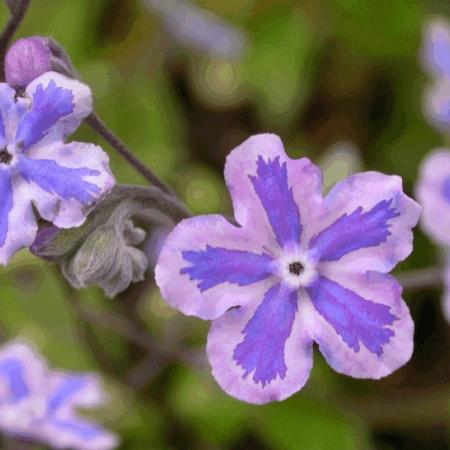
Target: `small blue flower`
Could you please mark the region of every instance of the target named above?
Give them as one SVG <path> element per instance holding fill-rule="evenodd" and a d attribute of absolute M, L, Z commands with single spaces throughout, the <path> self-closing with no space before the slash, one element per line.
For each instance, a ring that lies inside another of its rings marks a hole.
<path fill-rule="evenodd" d="M 301 389 L 308 379 L 312 363 L 312 346 L 315 341 L 330 365 L 339 372 L 359 378 L 380 378 L 388 375 L 408 361 L 413 351 L 413 323 L 407 306 L 401 297 L 401 286 L 387 273 L 412 251 L 412 229 L 419 219 L 420 206 L 402 192 L 402 178 L 373 172 L 355 174 L 340 182 L 323 198 L 322 172 L 306 158 L 292 160 L 286 155 L 281 140 L 275 135 L 263 134 L 251 137 L 229 154 L 225 167 L 225 178 L 233 201 L 235 225 L 218 215 L 201 216 L 182 220 L 167 237 L 155 270 L 156 280 L 164 298 L 183 313 L 213 321 L 208 338 L 207 351 L 214 377 L 227 393 L 247 402 L 262 403 L 284 399 Z"/>
<path fill-rule="evenodd" d="M 105 400 L 99 379 L 94 374 L 75 374 L 58 371 L 51 371 L 44 360 L 25 342 L 13 341 L 0 348 L 0 430 L 11 436 L 44 443 L 56 449 L 93 450 L 108 450 L 116 448 L 118 444 L 117 437 L 96 424 L 81 417 L 77 412 L 78 408 L 93 408 L 102 404 Z"/>
<path fill-rule="evenodd" d="M 6 264 L 17 251 L 32 244 L 36 236 L 37 228 L 34 207 L 40 216 L 60 228 L 68 228 L 80 226 L 95 203 L 111 190 L 115 182 L 109 168 L 109 158 L 101 148 L 95 145 L 77 142 L 66 144 L 63 140 L 78 128 L 82 120 L 92 112 L 91 92 L 86 85 L 54 72 L 47 72 L 30 83 L 21 97 L 7 83 L 0 83 L 0 263 Z"/>

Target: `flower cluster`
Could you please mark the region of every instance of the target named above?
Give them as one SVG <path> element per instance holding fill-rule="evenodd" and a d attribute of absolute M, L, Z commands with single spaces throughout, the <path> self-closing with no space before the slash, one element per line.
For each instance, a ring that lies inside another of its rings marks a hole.
<path fill-rule="evenodd" d="M 409 361 L 413 347 L 413 323 L 408 309 L 401 296 L 402 288 L 388 273 L 412 251 L 412 229 L 418 221 L 421 207 L 403 193 L 401 178 L 373 172 L 356 174 L 339 183 L 323 199 L 321 171 L 307 159 L 291 160 L 286 154 L 279 137 L 266 134 L 251 137 L 228 155 L 225 170 L 225 178 L 232 197 L 237 227 L 219 215 L 201 216 L 184 220 L 169 234 L 155 270 L 157 282 L 165 299 L 185 314 L 213 321 L 208 338 L 207 352 L 214 376 L 224 391 L 242 400 L 258 403 L 284 399 L 300 389 L 306 383 L 312 364 L 312 344 L 316 341 L 329 364 L 339 372 L 360 378 L 379 378 L 387 375 Z"/>
<path fill-rule="evenodd" d="M 0 430 L 13 437 L 45 443 L 56 449 L 93 450 L 108 450 L 116 448 L 118 444 L 117 437 L 96 424 L 81 417 L 77 412 L 77 408 L 94 408 L 104 403 L 105 398 L 98 378 L 90 374 L 76 374 L 50 370 L 45 360 L 38 355 L 35 350 L 25 343 L 17 341 L 9 343 L 0 349 Z"/>
<path fill-rule="evenodd" d="M 424 104 L 425 114 L 433 125 L 440 129 L 445 131 L 450 129 L 450 25 L 442 19 L 437 19 L 428 23 L 425 29 L 425 34 L 421 57 L 423 66 L 432 77 L 432 81 L 425 94 L 425 100 Z"/>

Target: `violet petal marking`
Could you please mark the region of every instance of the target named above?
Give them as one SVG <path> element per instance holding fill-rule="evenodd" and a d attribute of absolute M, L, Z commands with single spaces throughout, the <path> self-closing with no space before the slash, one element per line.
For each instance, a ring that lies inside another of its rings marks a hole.
<path fill-rule="evenodd" d="M 0 83 L 0 150 L 3 150 L 3 148 L 6 144 L 6 135 L 5 131 L 6 127 L 5 125 L 7 118 L 9 110 L 14 106 L 15 102 L 15 90 L 5 83 Z"/>
<path fill-rule="evenodd" d="M 297 292 L 284 289 L 279 283 L 268 290 L 262 302 L 258 307 L 254 315 L 245 328 L 243 332 L 245 336 L 243 340 L 234 350 L 233 358 L 245 371 L 243 378 L 246 378 L 254 369 L 253 380 L 257 383 L 261 382 L 263 387 L 278 377 L 284 379 L 287 369 L 284 356 L 285 341 L 289 338 L 297 309 Z"/>
<path fill-rule="evenodd" d="M 309 246 L 317 255 L 321 261 L 337 261 L 343 256 L 358 249 L 376 246 L 386 241 L 390 234 L 389 227 L 390 227 L 389 220 L 397 217 L 401 214 L 392 207 L 393 199 L 380 201 L 368 211 L 364 213 L 360 206 L 350 214 L 344 214 L 328 227 L 313 237 Z"/>
<path fill-rule="evenodd" d="M 10 171 L 2 170 L 0 172 L 0 194 L 1 198 L 0 205 L 0 248 L 5 244 L 7 238 L 9 227 L 9 214 L 13 206 L 13 200 L 11 180 L 11 176 L 9 172 Z"/>
<path fill-rule="evenodd" d="M 190 275 L 191 280 L 199 280 L 198 287 L 202 292 L 219 284 L 227 282 L 236 284 L 240 286 L 245 286 L 263 280 L 272 274 L 271 264 L 272 258 L 266 254 L 258 254 L 245 251 L 235 250 L 231 250 L 219 247 L 214 247 L 207 245 L 206 250 L 196 251 L 183 251 L 182 255 L 185 260 L 192 263 L 192 265 L 181 269 L 179 273 Z"/>
<path fill-rule="evenodd" d="M 368 300 L 335 282 L 320 276 L 317 281 L 307 289 L 315 308 L 330 324 L 347 345 L 358 353 L 360 349 L 360 342 L 371 352 L 380 356 L 383 352 L 383 346 L 396 334 L 390 327 L 398 318 L 391 313 L 389 306 Z"/>
<path fill-rule="evenodd" d="M 292 188 L 289 187 L 287 169 L 287 163 L 280 164 L 280 159 L 277 155 L 276 159 L 266 161 L 259 155 L 257 163 L 257 176 L 249 176 L 255 190 L 265 210 L 270 223 L 280 246 L 283 247 L 290 244 L 299 244 L 302 227 L 300 221 L 300 216 L 298 208 L 293 196 Z"/>
<path fill-rule="evenodd" d="M 43 160 L 35 160 L 22 156 L 15 167 L 28 182 L 32 181 L 37 184 L 44 190 L 50 193 L 55 193 L 66 200 L 74 198 L 84 204 L 87 204 L 95 200 L 95 194 L 99 194 L 100 190 L 98 186 L 83 179 L 84 177 L 101 175 L 99 171 L 86 168 L 70 168 L 59 165 L 53 160 L 41 159 Z"/>
<path fill-rule="evenodd" d="M 84 441 L 89 441 L 102 436 L 106 433 L 101 427 L 87 421 L 83 421 L 78 419 L 73 418 L 71 419 L 62 420 L 60 419 L 52 419 L 51 421 L 52 425 L 60 431 L 66 433 L 70 433 L 74 435 L 79 439 L 81 439 Z"/>
<path fill-rule="evenodd" d="M 48 133 L 50 129 L 59 119 L 70 114 L 74 111 L 75 106 L 73 102 L 74 98 L 72 91 L 58 86 L 52 79 L 44 90 L 42 84 L 38 85 L 33 96 L 32 108 L 22 119 L 19 124 L 16 136 L 16 142 L 22 142 L 25 149 L 39 141 Z"/>
<path fill-rule="evenodd" d="M 5 136 L 5 130 L 4 123 L 1 112 L 0 113 L 0 151 L 3 150 L 6 143 Z"/>
<path fill-rule="evenodd" d="M 24 378 L 24 369 L 23 362 L 18 359 L 14 358 L 9 358 L 2 361 L 0 365 L 0 377 L 5 379 L 9 385 L 10 391 L 15 401 L 19 400 L 25 397 L 29 394 L 29 389 L 26 384 Z"/>
<path fill-rule="evenodd" d="M 442 195 L 449 204 L 450 202 L 450 177 L 446 177 L 442 183 L 441 188 L 441 193 Z"/>
<path fill-rule="evenodd" d="M 56 412 L 60 408 L 75 395 L 86 386 L 87 382 L 86 377 L 74 376 L 65 378 L 60 385 L 52 394 L 49 398 L 48 403 L 48 408 L 49 412 Z"/>

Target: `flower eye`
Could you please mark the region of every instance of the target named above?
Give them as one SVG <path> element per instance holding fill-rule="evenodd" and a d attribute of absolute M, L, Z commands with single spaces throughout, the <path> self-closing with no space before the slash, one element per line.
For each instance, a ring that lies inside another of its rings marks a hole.
<path fill-rule="evenodd" d="M 299 276 L 302 271 L 304 270 L 304 266 L 299 262 L 294 262 L 289 264 L 289 271 L 291 274 Z"/>
<path fill-rule="evenodd" d="M 0 163 L 7 164 L 9 164 L 10 163 L 12 159 L 12 155 L 8 152 L 5 150 L 1 150 L 0 153 Z"/>

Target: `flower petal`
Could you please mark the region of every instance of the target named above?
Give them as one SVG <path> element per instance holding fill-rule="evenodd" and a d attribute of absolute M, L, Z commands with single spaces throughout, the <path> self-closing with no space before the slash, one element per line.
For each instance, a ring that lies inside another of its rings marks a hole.
<path fill-rule="evenodd" d="M 0 263 L 4 265 L 8 263 L 12 256 L 19 250 L 32 244 L 35 238 L 37 231 L 37 226 L 27 191 L 26 183 L 19 177 L 12 177 L 10 170 L 0 169 L 0 191 L 2 198 L 0 205 Z"/>
<path fill-rule="evenodd" d="M 440 243 L 449 246 L 450 244 L 450 151 L 446 149 L 437 149 L 427 156 L 421 165 L 419 181 L 416 186 L 416 195 L 423 208 L 423 213 L 421 219 L 421 226 L 429 235 Z"/>
<path fill-rule="evenodd" d="M 347 254 L 362 248 L 374 247 L 386 241 L 390 233 L 391 220 L 395 219 L 399 214 L 392 205 L 393 199 L 388 200 L 382 200 L 365 212 L 360 206 L 349 214 L 345 213 L 337 219 L 328 227 L 313 237 L 310 243 L 310 248 L 320 261 L 337 261 Z"/>
<path fill-rule="evenodd" d="M 99 380 L 95 376 L 86 374 L 78 375 L 67 374 L 62 372 L 53 372 L 50 382 L 50 394 L 48 400 L 48 412 L 52 415 L 60 413 L 63 410 L 72 410 L 76 407 L 88 407 L 97 406 L 103 403 L 104 397 Z"/>
<path fill-rule="evenodd" d="M 94 375 L 81 374 L 77 375 L 67 374 L 63 372 L 53 372 L 50 381 L 50 393 L 48 401 L 47 417 L 42 427 L 41 438 L 59 448 L 78 448 L 83 450 L 113 449 L 117 444 L 117 437 L 95 424 L 75 416 L 77 407 L 89 408 L 101 405 L 105 399 L 100 380 Z"/>
<path fill-rule="evenodd" d="M 5 83 L 0 83 L 0 149 L 4 147 L 7 141 L 7 135 L 6 131 L 8 127 L 9 111 L 13 106 L 15 102 L 15 90 Z"/>
<path fill-rule="evenodd" d="M 201 292 L 226 282 L 236 284 L 240 286 L 246 286 L 266 278 L 272 274 L 271 267 L 272 258 L 266 254 L 257 254 L 246 251 L 238 250 L 232 250 L 221 247 L 213 247 L 206 244 L 206 249 L 197 251 L 183 251 L 182 256 L 187 262 L 191 264 L 181 269 L 180 273 L 189 275 L 191 280 L 199 280 L 197 286 Z"/>
<path fill-rule="evenodd" d="M 0 204 L 0 246 L 3 247 L 7 239 L 9 228 L 9 220 L 8 220 L 10 212 L 13 206 L 13 201 L 12 182 L 11 175 L 10 171 L 6 170 L 0 169 L 0 191 L 2 194 L 2 200 Z"/>
<path fill-rule="evenodd" d="M 26 89 L 26 94 L 31 100 L 31 108 L 23 117 L 19 123 L 16 136 L 16 143 L 22 143 L 24 149 L 29 148 L 45 138 L 45 142 L 60 141 L 73 132 L 78 128 L 82 120 L 92 112 L 92 97 L 89 87 L 77 81 L 55 72 L 47 72 L 30 83 Z"/>
<path fill-rule="evenodd" d="M 372 378 L 377 379 L 388 375 L 409 361 L 413 350 L 413 334 L 414 326 L 407 306 L 401 297 L 401 287 L 394 278 L 389 275 L 373 272 L 357 275 L 341 274 L 333 279 L 330 273 L 318 280 L 317 284 L 307 289 L 311 302 L 305 300 L 305 320 L 308 325 L 310 334 L 319 345 L 321 351 L 328 362 L 336 371 L 358 378 Z"/>
<path fill-rule="evenodd" d="M 366 172 L 354 175 L 339 183 L 333 188 L 324 200 L 325 213 L 316 224 L 316 234 L 310 244 L 318 254 L 317 257 L 323 261 L 320 265 L 348 269 L 352 271 L 363 272 L 370 270 L 388 272 L 400 261 L 406 258 L 412 252 L 412 229 L 417 223 L 421 208 L 417 203 L 403 193 L 401 177 L 389 176 L 374 172 Z"/>
<path fill-rule="evenodd" d="M 450 125 L 450 78 L 441 78 L 443 79 L 436 80 L 425 89 L 424 102 L 423 107 L 425 115 L 431 124 L 444 132 L 448 132 Z"/>
<path fill-rule="evenodd" d="M 0 399 L 2 403 L 7 402 L 14 402 L 33 395 L 41 390 L 46 381 L 47 375 L 47 368 L 45 363 L 30 346 L 23 342 L 19 341 L 14 341 L 0 348 Z"/>
<path fill-rule="evenodd" d="M 278 284 L 268 289 L 259 307 L 254 305 L 231 309 L 222 317 L 213 322 L 208 338 L 207 352 L 214 377 L 225 392 L 243 401 L 259 404 L 285 399 L 302 388 L 308 379 L 312 363 L 312 341 L 305 333 L 305 328 L 301 318 L 302 311 L 297 302 L 297 292 L 285 288 Z"/>
<path fill-rule="evenodd" d="M 108 450 L 116 448 L 119 442 L 117 437 L 103 428 L 91 422 L 71 416 L 68 416 L 63 419 L 60 418 L 46 421 L 40 424 L 38 433 L 40 438 L 54 448 L 63 449 L 70 448 L 76 450 Z"/>
<path fill-rule="evenodd" d="M 27 157 L 21 156 L 17 164 L 17 169 L 29 184 L 29 195 L 34 201 L 41 216 L 58 227 L 63 228 L 75 227 L 82 224 L 91 207 L 113 188 L 115 180 L 108 167 L 109 159 L 106 153 L 97 145 L 74 142 L 70 144 L 58 144 L 34 149 Z"/>
<path fill-rule="evenodd" d="M 422 60 L 425 68 L 433 74 L 440 76 L 446 76 L 450 77 L 450 25 L 445 21 L 440 19 L 429 21 L 425 29 L 424 45 L 422 49 Z"/>
<path fill-rule="evenodd" d="M 443 274 L 444 293 L 442 301 L 442 310 L 446 319 L 450 324 L 450 252 L 447 248 L 446 255 L 445 267 L 442 276 Z"/>
<path fill-rule="evenodd" d="M 156 281 L 166 301 L 185 314 L 197 316 L 204 319 L 213 319 L 222 315 L 231 307 L 243 305 L 258 299 L 259 293 L 270 285 L 271 268 L 270 259 L 258 245 L 253 234 L 234 226 L 221 216 L 210 215 L 186 219 L 179 223 L 169 235 L 161 252 L 155 271 Z"/>
<path fill-rule="evenodd" d="M 317 208 L 321 201 L 322 189 L 322 178 L 320 170 L 306 158 L 292 160 L 286 155 L 282 142 L 278 136 L 271 134 L 260 134 L 250 138 L 236 148 L 228 155 L 225 167 L 225 177 L 233 202 L 235 218 L 240 225 L 252 231 L 267 245 L 274 250 L 281 246 L 298 245 L 301 237 L 305 234 L 305 227 L 309 222 L 309 217 L 316 212 Z"/>
<path fill-rule="evenodd" d="M 364 345 L 369 351 L 380 356 L 383 352 L 383 346 L 388 343 L 395 334 L 391 327 L 398 318 L 391 313 L 389 306 L 365 299 L 356 293 L 325 277 L 319 277 L 314 284 L 306 289 L 317 311 L 330 323 L 346 344 L 356 352 L 360 351 L 360 344 Z"/>

